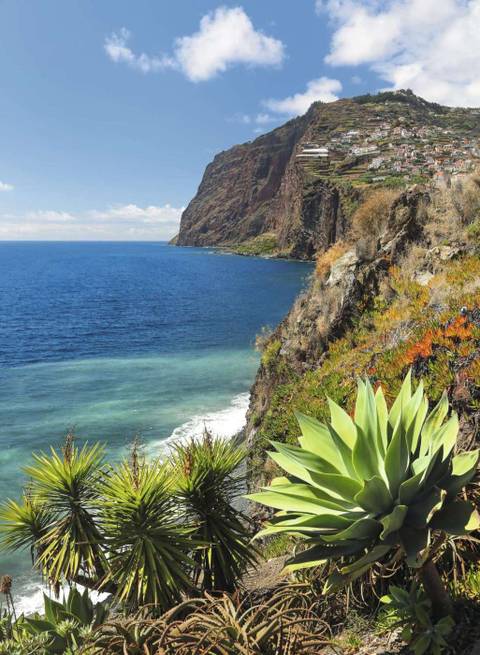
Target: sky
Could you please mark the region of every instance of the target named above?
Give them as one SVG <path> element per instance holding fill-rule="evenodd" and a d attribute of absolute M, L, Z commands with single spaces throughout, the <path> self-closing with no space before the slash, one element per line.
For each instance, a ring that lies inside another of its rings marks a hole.
<path fill-rule="evenodd" d="M 181 213 L 196 192 L 205 168 L 217 152 L 255 138 L 307 110 L 312 101 L 325 101 L 388 89 L 409 88 L 429 100 L 457 106 L 480 106 L 480 0 L 245 0 L 239 3 L 191 0 L 0 0 L 0 240 L 166 240 L 177 232 Z"/>

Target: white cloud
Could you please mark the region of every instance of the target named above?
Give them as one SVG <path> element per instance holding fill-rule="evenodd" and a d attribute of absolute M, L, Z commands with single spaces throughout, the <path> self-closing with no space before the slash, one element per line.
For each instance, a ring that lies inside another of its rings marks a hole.
<path fill-rule="evenodd" d="M 278 117 L 275 117 L 267 113 L 258 113 L 255 117 L 255 122 L 259 125 L 265 125 L 274 122 L 278 120 Z"/>
<path fill-rule="evenodd" d="M 103 211 L 93 210 L 88 213 L 90 217 L 97 220 L 137 222 L 149 225 L 167 225 L 173 223 L 178 224 L 183 207 L 179 209 L 167 204 L 161 207 L 157 206 L 148 206 L 144 208 L 138 206 L 134 204 L 123 205 L 115 206 Z"/>
<path fill-rule="evenodd" d="M 263 101 L 264 106 L 274 112 L 292 116 L 300 115 L 305 113 L 314 101 L 330 102 L 338 99 L 337 93 L 341 92 L 342 86 L 340 80 L 323 77 L 309 81 L 305 91 L 282 99 L 270 99 Z"/>
<path fill-rule="evenodd" d="M 12 191 L 14 188 L 15 187 L 11 184 L 10 184 L 0 181 L 0 192 L 5 192 Z"/>
<path fill-rule="evenodd" d="M 107 54 L 114 62 L 122 62 L 145 73 L 162 71 L 168 68 L 178 69 L 190 80 L 196 82 L 208 80 L 236 65 L 241 64 L 249 66 L 279 66 L 285 57 L 285 49 L 282 42 L 255 29 L 249 17 L 241 7 L 230 8 L 220 7 L 213 12 L 202 17 L 198 31 L 191 35 L 179 37 L 175 41 L 173 55 L 150 56 L 144 53 L 137 55 L 126 45 L 131 35 L 127 29 L 123 28 L 106 39 L 104 45 Z"/>
<path fill-rule="evenodd" d="M 176 61 L 167 55 L 154 56 L 150 56 L 144 53 L 136 54 L 129 48 L 127 44 L 131 36 L 130 32 L 126 28 L 122 28 L 118 33 L 113 33 L 105 39 L 104 48 L 107 54 L 112 61 L 125 63 L 131 67 L 144 73 L 157 72 L 170 68 L 176 68 Z"/>
<path fill-rule="evenodd" d="M 75 220 L 75 216 L 71 213 L 67 212 L 48 210 L 39 210 L 37 211 L 26 212 L 28 213 L 24 216 L 28 221 L 32 221 L 44 223 L 67 223 Z"/>
<path fill-rule="evenodd" d="M 203 81 L 211 78 L 235 64 L 245 64 L 253 66 L 269 66 L 282 64 L 284 56 L 284 47 L 282 42 L 255 29 L 250 19 L 241 7 L 232 8 L 220 7 L 212 13 L 208 14 L 201 19 L 199 29 L 195 34 L 177 39 L 175 53 L 176 58 L 186 76 L 193 81 Z"/>
<path fill-rule="evenodd" d="M 184 207 L 177 208 L 170 205 L 141 207 L 135 204 L 113 206 L 106 209 L 75 213 L 51 210 L 30 211 L 23 215 L 6 214 L 0 215 L 0 239 L 55 239 L 78 240 L 168 240 L 176 234 Z"/>
<path fill-rule="evenodd" d="M 247 125 L 251 123 L 252 119 L 250 115 L 249 114 L 239 113 L 235 113 L 234 115 L 227 118 L 227 121 L 233 123 L 239 123 Z"/>
<path fill-rule="evenodd" d="M 330 51 L 325 61 L 333 66 L 354 65 L 368 65 L 394 89 L 407 88 L 428 99 L 446 104 L 467 106 L 480 105 L 480 83 L 478 77 L 478 62 L 480 58 L 480 0 L 340 0 L 325 0 L 316 6 L 326 12 L 335 26 Z"/>

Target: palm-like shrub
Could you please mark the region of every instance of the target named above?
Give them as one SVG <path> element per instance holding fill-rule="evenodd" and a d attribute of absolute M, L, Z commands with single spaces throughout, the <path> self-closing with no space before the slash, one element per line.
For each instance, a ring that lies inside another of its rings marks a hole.
<path fill-rule="evenodd" d="M 446 420 L 449 407 L 446 393 L 431 413 L 421 382 L 412 394 L 410 372 L 389 411 L 381 387 L 374 393 L 369 381 L 360 381 L 353 420 L 339 405 L 329 400 L 331 419 L 328 426 L 302 415 L 297 416 L 302 432 L 298 447 L 272 442 L 275 449 L 269 456 L 291 476 L 274 479 L 271 486 L 249 498 L 280 511 L 258 536 L 287 532 L 303 537 L 307 549 L 297 554 L 290 563 L 294 567 L 312 567 L 323 561 L 350 557 L 327 580 L 326 591 L 332 591 L 361 575 L 391 551 L 400 547 L 405 554 L 409 567 L 421 568 L 425 589 L 431 594 L 435 612 L 442 614 L 448 612 L 448 601 L 431 558 L 432 534 L 462 535 L 479 527 L 479 517 L 472 503 L 456 496 L 474 476 L 479 458 L 479 450 L 452 455 L 458 436 L 458 418 L 454 413 Z"/>
<path fill-rule="evenodd" d="M 105 582 L 113 581 L 117 590 L 117 597 L 131 607 L 150 603 L 165 610 L 179 599 L 182 591 L 192 587 L 187 571 L 194 565 L 188 554 L 195 544 L 191 539 L 189 526 L 179 525 L 179 517 L 170 487 L 170 477 L 164 464 L 142 462 L 135 451 L 131 460 L 110 471 L 102 486 L 102 505 L 100 511 L 100 519 L 109 553 L 109 569 Z"/>
<path fill-rule="evenodd" d="M 204 546 L 196 550 L 193 556 L 196 564 L 194 575 L 195 582 L 200 584 L 203 589 L 232 590 L 236 582 L 244 572 L 247 566 L 255 562 L 256 552 L 250 543 L 251 537 L 248 520 L 233 504 L 243 491 L 245 482 L 244 476 L 239 473 L 239 467 L 246 457 L 246 450 L 231 441 L 221 439 L 213 440 L 206 431 L 202 440 L 193 440 L 186 444 L 178 444 L 172 454 L 172 475 L 175 497 L 187 517 L 196 526 L 191 538 Z"/>
<path fill-rule="evenodd" d="M 103 447 L 98 444 L 91 446 L 87 444 L 80 449 L 75 446 L 70 436 L 61 454 L 52 448 L 50 454 L 34 454 L 34 464 L 24 467 L 24 473 L 32 479 L 21 504 L 9 501 L 0 509 L 0 543 L 3 548 L 12 550 L 19 547 L 30 546 L 33 559 L 52 584 L 57 586 L 64 580 L 75 580 L 81 575 L 97 576 L 105 563 L 101 545 L 102 538 L 94 517 L 96 505 L 99 497 L 99 481 L 102 474 Z"/>

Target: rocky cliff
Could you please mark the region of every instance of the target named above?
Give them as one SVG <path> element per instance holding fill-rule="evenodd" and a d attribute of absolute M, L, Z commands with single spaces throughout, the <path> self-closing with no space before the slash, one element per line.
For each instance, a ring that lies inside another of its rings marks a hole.
<path fill-rule="evenodd" d="M 300 432 L 294 416 L 295 409 L 326 420 L 328 412 L 327 396 L 351 410 L 358 376 L 369 376 L 373 384 L 382 384 L 390 399 L 395 395 L 406 372 L 412 367 L 415 379 L 424 379 L 427 393 L 433 401 L 438 400 L 444 388 L 448 390 L 451 403 L 460 415 L 463 441 L 480 441 L 480 179 L 463 180 L 452 189 L 441 191 L 415 187 L 392 198 L 377 215 L 378 226 L 368 226 L 364 236 L 371 241 L 369 249 L 351 234 L 320 257 L 309 288 L 296 302 L 286 318 L 263 344 L 261 363 L 252 391 L 246 432 L 250 450 L 250 485 L 255 486 L 274 475 L 265 455 L 271 440 L 295 443 Z"/>
<path fill-rule="evenodd" d="M 236 146 L 217 155 L 207 167 L 197 193 L 183 214 L 179 233 L 175 240 L 176 245 L 229 247 L 243 254 L 259 254 L 311 259 L 345 234 L 352 214 L 365 192 L 379 184 L 397 187 L 449 174 L 457 167 L 459 158 L 469 162 L 480 157 L 477 138 L 480 130 L 478 110 L 452 109 L 429 103 L 407 91 L 362 97 L 330 103 L 314 103 L 306 114 L 250 142 Z"/>

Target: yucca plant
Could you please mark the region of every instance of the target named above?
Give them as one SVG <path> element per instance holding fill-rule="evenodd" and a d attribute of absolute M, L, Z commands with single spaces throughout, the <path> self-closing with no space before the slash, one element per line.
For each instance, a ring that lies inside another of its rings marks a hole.
<path fill-rule="evenodd" d="M 250 545 L 251 535 L 248 517 L 232 505 L 244 491 L 245 477 L 238 470 L 246 456 L 246 449 L 230 440 L 220 439 L 213 440 L 206 430 L 202 439 L 175 446 L 171 456 L 171 470 L 174 494 L 179 506 L 195 527 L 192 538 L 204 546 L 197 549 L 193 555 L 195 562 L 194 581 L 205 590 L 217 589 L 227 591 L 232 590 L 248 565 L 256 562 L 256 550 Z"/>
<path fill-rule="evenodd" d="M 102 549 L 102 536 L 95 522 L 95 515 L 99 494 L 99 481 L 102 475 L 103 447 L 99 444 L 91 446 L 85 444 L 80 450 L 73 442 L 73 438 L 69 434 L 64 448 L 59 452 L 52 448 L 50 454 L 33 454 L 34 463 L 23 468 L 24 473 L 30 478 L 31 482 L 20 504 L 10 500 L 0 509 L 0 546 L 5 549 L 13 550 L 20 547 L 30 547 L 33 560 L 52 585 L 57 586 L 64 580 L 75 580 L 82 576 L 98 577 L 106 563 Z"/>
<path fill-rule="evenodd" d="M 140 458 L 135 450 L 131 459 L 110 470 L 102 485 L 102 505 L 99 511 L 99 519 L 105 535 L 105 541 L 109 554 L 109 569 L 103 585 L 113 582 L 117 590 L 117 598 L 131 608 L 150 603 L 161 609 L 166 609 L 179 599 L 182 592 L 193 587 L 187 572 L 195 566 L 188 554 L 193 545 L 190 526 L 180 524 L 176 504 L 171 492 L 171 480 L 166 466 L 155 462 L 150 464 Z"/>
<path fill-rule="evenodd" d="M 355 410 L 353 419 L 337 404 L 329 399 L 330 423 L 324 424 L 301 414 L 296 415 L 302 432 L 298 446 L 272 442 L 274 449 L 269 455 L 290 477 L 275 478 L 262 492 L 249 495 L 250 499 L 279 510 L 268 525 L 258 536 L 287 532 L 304 538 L 306 550 L 297 553 L 289 564 L 293 567 L 313 567 L 324 561 L 347 558 L 327 580 L 325 591 L 332 591 L 362 575 L 377 561 L 399 548 L 405 555 L 409 566 L 420 570 L 425 589 L 431 597 L 434 612 L 441 616 L 450 612 L 450 603 L 433 561 L 438 541 L 433 541 L 435 535 L 463 535 L 480 527 L 479 517 L 473 504 L 457 496 L 475 474 L 479 457 L 479 450 L 453 455 L 459 428 L 455 412 L 446 421 L 449 405 L 446 392 L 431 413 L 421 382 L 413 394 L 410 371 L 389 411 L 381 387 L 375 394 L 369 381 L 359 381 Z"/>

